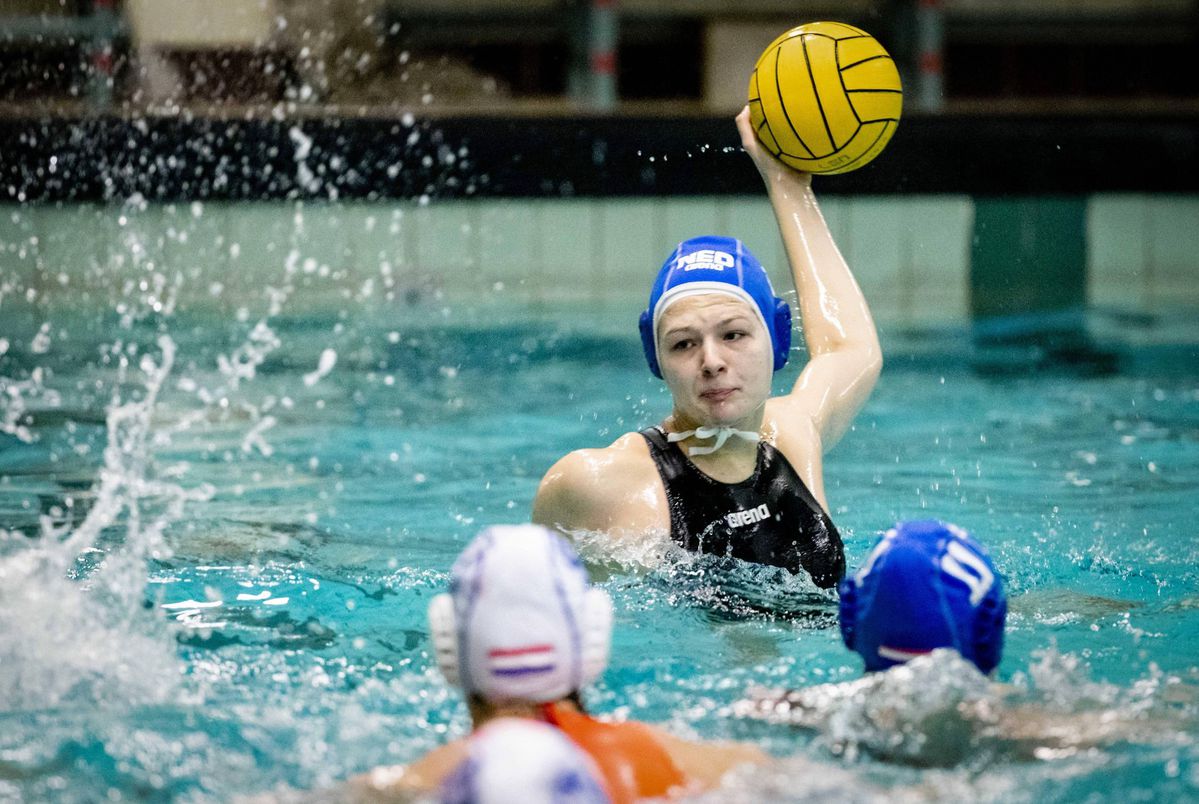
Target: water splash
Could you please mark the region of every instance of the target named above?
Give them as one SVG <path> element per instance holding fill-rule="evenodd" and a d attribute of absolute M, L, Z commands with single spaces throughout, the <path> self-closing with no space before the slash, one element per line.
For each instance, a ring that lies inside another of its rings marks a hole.
<path fill-rule="evenodd" d="M 337 352 L 331 348 L 326 348 L 322 352 L 319 358 L 318 367 L 313 371 L 304 375 L 302 379 L 305 385 L 310 387 L 314 385 L 331 372 L 335 366 L 337 361 Z"/>
<path fill-rule="evenodd" d="M 831 591 L 818 588 L 806 573 L 792 573 L 783 568 L 761 565 L 729 557 L 691 553 L 674 543 L 667 532 L 594 532 L 572 531 L 570 535 L 596 581 L 614 574 L 635 574 L 662 588 L 674 602 L 701 607 L 715 616 L 813 618 L 815 622 L 827 620 L 834 615 L 835 599 Z"/>
<path fill-rule="evenodd" d="M 954 766 L 973 754 L 978 747 L 971 739 L 977 727 L 970 713 L 994 708 L 999 698 L 985 677 L 953 651 L 938 651 L 909 663 L 853 681 L 816 686 L 777 694 L 758 692 L 752 702 L 741 702 L 732 708 L 735 714 L 777 721 L 819 731 L 830 752 L 854 761 L 863 754 L 919 766 Z"/>
<path fill-rule="evenodd" d="M 0 558 L 0 631 L 7 635 L 0 648 L 0 705 L 9 710 L 54 706 L 68 700 L 97 703 L 163 701 L 174 692 L 181 670 L 167 626 L 144 606 L 145 559 L 166 557 L 170 552 L 163 538 L 166 526 L 180 518 L 187 503 L 210 498 L 211 487 L 185 488 L 169 479 L 181 473 L 179 467 L 158 468 L 153 458 L 156 434 L 152 422 L 160 393 L 175 360 L 175 343 L 167 336 L 158 338 L 159 360 L 143 353 L 138 366 L 145 382 L 138 399 L 111 404 L 106 420 L 108 439 L 88 512 L 76 527 L 42 515 L 39 538 Z M 115 533 L 123 522 L 123 539 Z"/>
<path fill-rule="evenodd" d="M 28 425 L 28 418 L 31 412 L 31 404 L 51 408 L 58 407 L 61 403 L 61 397 L 58 392 L 45 386 L 45 371 L 40 367 L 35 367 L 26 379 L 22 379 L 0 376 L 0 397 L 4 404 L 3 414 L 0 418 L 0 433 L 6 433 L 25 443 L 33 443 L 38 438 Z M 8 342 L 0 338 L 0 357 L 8 350 Z"/>
<path fill-rule="evenodd" d="M 1089 680 L 1077 659 L 1050 651 L 1030 667 L 1029 674 L 1037 679 L 1037 691 L 1029 690 L 1021 673 L 1012 686 L 992 682 L 953 650 L 945 649 L 852 681 L 791 690 L 755 690 L 729 708 L 732 715 L 788 725 L 817 732 L 830 753 L 854 761 L 866 756 L 919 767 L 977 766 L 999 760 L 1060 759 L 1118 744 L 1187 746 L 1196 722 L 1196 690 L 1184 693 L 1191 706 L 1181 709 L 1174 703 L 1183 687 L 1180 679 L 1166 680 L 1156 670 L 1126 689 Z"/>
<path fill-rule="evenodd" d="M 595 577 L 603 577 L 612 572 L 632 572 L 636 573 L 654 570 L 663 566 L 675 549 L 667 533 L 641 532 L 618 532 L 577 530 L 569 533 L 570 538 Z"/>
<path fill-rule="evenodd" d="M 301 190 L 315 194 L 321 190 L 323 185 L 322 181 L 308 164 L 308 159 L 312 151 L 314 142 L 312 137 L 304 132 L 299 125 L 294 125 L 287 130 L 289 138 L 295 147 L 293 158 L 296 164 L 296 182 Z M 331 185 L 328 189 L 330 199 L 337 199 L 337 188 Z"/>
<path fill-rule="evenodd" d="M 64 493 L 65 500 L 40 518 L 36 537 L 17 532 L 0 534 L 0 632 L 6 635 L 0 654 L 0 705 L 15 710 L 73 702 L 142 704 L 176 700 L 195 684 L 183 688 L 176 639 L 180 629 L 147 601 L 147 562 L 171 559 L 168 529 L 183 519 L 189 506 L 210 500 L 216 492 L 211 484 L 185 482 L 192 467 L 186 462 L 163 464 L 159 459 L 178 436 L 200 425 L 223 425 L 246 414 L 251 422 L 241 439 L 242 452 L 270 456 L 274 451 L 264 435 L 277 421 L 266 413 L 272 402 L 256 404 L 243 392 L 270 354 L 283 344 L 267 321 L 280 312 L 294 290 L 298 249 L 285 261 L 282 287 L 265 289 L 270 314 L 252 326 L 241 344 L 216 358 L 216 382 L 202 383 L 191 370 L 173 386 L 200 403 L 180 410 L 163 401 L 178 352 L 174 339 L 163 333 L 148 350 L 138 333 L 149 323 L 161 334 L 175 316 L 184 273 L 161 267 L 158 252 L 150 250 L 137 217 L 147 209 L 144 199 L 132 198 L 117 212 L 121 246 L 95 264 L 96 275 L 113 291 L 109 308 L 117 314 L 120 339 L 101 347 L 101 365 L 116 370 L 98 381 L 114 389 L 106 408 L 104 454 L 90 490 Z M 39 366 L 17 377 L 0 379 L 0 392 L 5 402 L 0 429 L 30 444 L 38 440 L 35 410 L 61 405 L 59 392 L 49 387 L 54 371 Z M 42 323 L 26 352 L 53 360 L 55 327 Z M 192 220 L 203 217 L 203 204 L 191 205 Z M 8 283 L 3 292 L 19 291 L 18 283 Z M 297 234 L 303 227 L 302 212 L 297 212 Z M 6 339 L 0 352 L 16 351 Z M 239 320 L 249 318 L 248 308 L 240 308 Z"/>
<path fill-rule="evenodd" d="M 829 762 L 818 762 L 802 756 L 795 756 L 777 762 L 767 767 L 747 766 L 733 770 L 725 776 L 719 788 L 708 793 L 686 797 L 687 801 L 697 804 L 756 804 L 763 801 L 782 802 L 822 802 L 835 801 L 850 804 L 890 804 L 894 802 L 919 801 L 919 797 L 894 788 L 886 789 L 861 778 L 847 770 Z"/>

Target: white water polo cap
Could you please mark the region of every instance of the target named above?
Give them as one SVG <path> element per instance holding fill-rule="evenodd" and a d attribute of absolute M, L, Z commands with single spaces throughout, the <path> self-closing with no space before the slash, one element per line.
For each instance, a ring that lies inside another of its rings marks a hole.
<path fill-rule="evenodd" d="M 772 340 L 773 369 L 778 372 L 788 361 L 791 342 L 791 310 L 785 301 L 775 296 L 765 268 L 739 239 L 719 236 L 701 236 L 681 242 L 662 266 L 651 291 L 647 309 L 641 315 L 639 325 L 644 352 L 651 371 L 655 376 L 662 378 L 657 349 L 658 326 L 662 316 L 671 305 L 686 297 L 708 293 L 720 293 L 732 296 L 748 304 Z"/>
<path fill-rule="evenodd" d="M 443 804 L 607 804 L 610 800 L 602 781 L 602 774 L 593 760 L 558 729 L 548 724 L 526 719 L 503 718 L 489 723 L 471 736 L 467 745 L 467 756 L 441 785 L 438 800 Z"/>
<path fill-rule="evenodd" d="M 482 531 L 457 559 L 451 570 L 450 592 L 433 598 L 429 608 L 430 628 L 439 666 L 448 681 L 491 702 L 522 701 L 539 703 L 558 700 L 596 680 L 608 662 L 612 625 L 612 603 L 605 591 L 591 588 L 587 574 L 576 552 L 562 536 L 538 525 L 492 526 Z"/>

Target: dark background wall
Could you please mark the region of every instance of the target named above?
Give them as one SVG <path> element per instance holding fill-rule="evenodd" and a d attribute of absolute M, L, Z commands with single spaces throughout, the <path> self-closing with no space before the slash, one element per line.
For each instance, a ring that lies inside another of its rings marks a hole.
<path fill-rule="evenodd" d="M 760 193 L 760 181 L 740 151 L 735 127 L 728 117 L 450 117 L 419 119 L 308 118 L 282 121 L 173 117 L 50 119 L 0 118 L 0 199 L 16 202 L 119 200 L 137 193 L 150 200 L 213 199 L 331 199 L 571 196 L 632 196 Z M 872 164 L 854 173 L 818 179 L 822 194 L 966 193 L 976 195 L 1078 194 L 1109 191 L 1189 193 L 1199 191 L 1199 117 L 1156 115 L 1131 118 L 1110 116 L 937 115 L 904 119 L 886 151 Z"/>

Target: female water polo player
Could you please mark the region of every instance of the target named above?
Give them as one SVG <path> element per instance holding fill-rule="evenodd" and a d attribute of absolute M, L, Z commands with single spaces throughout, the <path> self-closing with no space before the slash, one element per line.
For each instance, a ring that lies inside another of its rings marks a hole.
<path fill-rule="evenodd" d="M 450 682 L 463 688 L 476 731 L 501 718 L 522 718 L 553 725 L 594 761 L 607 793 L 616 804 L 715 787 L 725 773 L 740 764 L 765 764 L 769 757 L 754 745 L 739 743 L 702 743 L 681 739 L 660 728 L 633 721 L 607 722 L 589 717 L 580 704 L 581 689 L 598 678 L 607 665 L 612 627 L 611 601 L 603 590 L 592 587 L 577 555 L 563 536 L 537 525 L 493 526 L 482 531 L 453 564 L 449 592 L 435 597 L 429 607 L 430 634 L 439 667 Z M 394 800 L 436 790 L 470 754 L 470 739 L 461 739 L 440 747 L 407 766 L 382 767 L 353 780 L 350 789 L 368 800 Z"/>
<path fill-rule="evenodd" d="M 736 117 L 742 143 L 764 180 L 783 239 L 798 296 L 809 359 L 793 388 L 783 396 L 771 397 L 772 374 L 786 363 L 791 349 L 790 307 L 775 295 L 764 268 L 739 239 L 703 236 L 680 243 L 660 270 L 639 326 L 650 370 L 665 381 L 672 395 L 673 409 L 660 425 L 623 436 L 606 448 L 576 450 L 558 461 L 544 476 L 534 502 L 533 520 L 566 532 L 665 533 L 688 549 L 808 572 L 818 585 L 831 588 L 845 572 L 841 539 L 826 511 L 821 456 L 840 439 L 875 385 L 883 360 L 870 311 L 824 220 L 807 175 L 788 168 L 765 151 L 752 132 L 747 109 Z"/>

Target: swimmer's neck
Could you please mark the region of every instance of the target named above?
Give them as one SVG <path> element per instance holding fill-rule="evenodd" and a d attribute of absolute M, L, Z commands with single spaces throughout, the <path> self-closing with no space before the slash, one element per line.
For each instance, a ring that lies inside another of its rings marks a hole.
<path fill-rule="evenodd" d="M 469 707 L 473 728 L 479 729 L 491 721 L 504 718 L 540 719 L 541 704 L 519 701 L 513 701 L 496 704 L 476 699 L 469 702 Z"/>
<path fill-rule="evenodd" d="M 699 432 L 703 428 L 727 428 L 742 433 L 757 433 L 760 439 L 764 440 L 763 427 L 765 409 L 762 405 L 742 420 L 712 424 L 700 422 L 675 409 L 660 425 L 667 434 L 695 433 L 675 442 L 685 455 L 689 455 L 694 463 L 697 458 L 700 463 L 707 465 L 723 463 L 740 463 L 746 460 L 756 460 L 759 445 L 756 441 L 742 437 L 726 438 L 719 449 L 709 454 L 695 454 L 692 449 L 713 444 L 712 437 L 701 438 Z"/>
<path fill-rule="evenodd" d="M 735 430 L 752 431 L 761 431 L 765 418 L 766 406 L 763 402 L 741 419 L 733 421 L 721 422 L 707 422 L 698 420 L 674 407 L 671 412 L 664 420 L 662 426 L 668 432 L 681 432 L 698 429 L 702 427 L 727 427 Z"/>
<path fill-rule="evenodd" d="M 506 718 L 520 718 L 536 720 L 545 720 L 544 712 L 545 704 L 521 701 L 511 701 L 495 704 L 472 696 L 468 701 L 473 730 L 479 729 L 491 721 Z M 583 712 L 570 696 L 553 702 L 554 708 L 577 712 Z"/>

